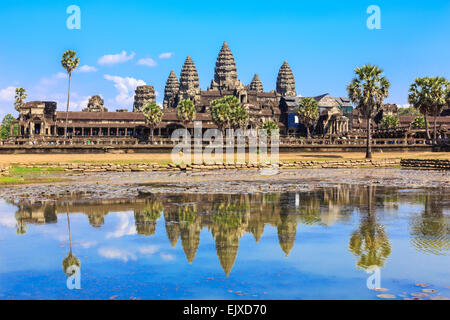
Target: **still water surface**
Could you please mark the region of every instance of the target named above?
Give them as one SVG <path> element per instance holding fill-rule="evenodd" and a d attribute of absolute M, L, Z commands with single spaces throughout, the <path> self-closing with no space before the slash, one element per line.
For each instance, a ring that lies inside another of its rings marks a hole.
<path fill-rule="evenodd" d="M 450 297 L 450 197 L 443 190 L 403 190 L 381 187 L 359 187 L 342 186 L 302 193 L 239 195 L 160 195 L 145 199 L 98 201 L 63 199 L 55 201 L 0 203 L 0 299 L 380 299 L 376 296 L 383 293 L 394 294 L 397 299 L 412 298 L 423 290 L 415 283 L 425 283 L 437 291 L 421 298 Z M 68 290 L 67 277 L 62 268 L 72 264 L 81 264 L 81 290 Z M 367 278 L 373 274 L 368 271 L 379 266 L 381 287 L 390 291 L 377 292 L 367 287 Z"/>

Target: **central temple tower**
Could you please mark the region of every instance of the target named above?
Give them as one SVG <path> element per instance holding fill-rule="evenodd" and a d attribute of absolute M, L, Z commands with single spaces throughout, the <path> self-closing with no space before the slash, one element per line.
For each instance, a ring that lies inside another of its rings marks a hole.
<path fill-rule="evenodd" d="M 243 87 L 242 83 L 238 80 L 237 71 L 235 60 L 233 55 L 226 41 L 225 40 L 217 58 L 215 69 L 214 79 L 211 83 L 211 90 L 232 90 Z"/>

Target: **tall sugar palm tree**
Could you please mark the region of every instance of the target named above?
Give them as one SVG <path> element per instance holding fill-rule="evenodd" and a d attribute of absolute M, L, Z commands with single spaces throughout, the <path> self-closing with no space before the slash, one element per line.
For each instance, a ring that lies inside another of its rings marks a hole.
<path fill-rule="evenodd" d="M 440 114 L 447 103 L 446 99 L 450 85 L 449 86 L 449 81 L 442 77 L 425 77 L 423 78 L 416 78 L 414 83 L 410 86 L 408 99 L 410 104 L 417 108 L 424 117 L 425 119 L 427 138 L 430 139 L 427 117 L 428 113 L 434 115 L 434 128 L 433 143 L 436 143 L 437 127 L 437 118 Z"/>
<path fill-rule="evenodd" d="M 183 100 L 178 103 L 177 110 L 177 116 L 180 121 L 186 126 L 189 123 L 195 120 L 196 116 L 196 109 L 194 103 L 190 100 Z"/>
<path fill-rule="evenodd" d="M 431 112 L 434 118 L 433 143 L 436 144 L 437 140 L 437 118 L 442 112 L 447 103 L 446 99 L 447 97 L 448 88 L 450 87 L 450 82 L 443 77 L 434 77 L 430 78 L 431 86 L 430 106 Z"/>
<path fill-rule="evenodd" d="M 64 259 L 62 264 L 63 266 L 63 271 L 67 274 L 65 275 L 70 276 L 73 274 L 68 269 L 72 266 L 77 266 L 78 268 L 82 265 L 80 261 L 72 252 L 71 231 L 70 224 L 70 219 L 68 211 L 67 214 L 66 212 L 68 224 L 69 240 L 69 252 L 68 256 Z"/>
<path fill-rule="evenodd" d="M 67 50 L 63 55 L 62 58 L 61 63 L 64 69 L 67 71 L 69 79 L 68 92 L 67 107 L 66 111 L 65 130 L 65 138 L 67 138 L 67 133 L 68 115 L 70 100 L 71 78 L 71 74 L 76 68 L 79 64 L 80 60 L 77 56 L 76 58 L 76 52 L 71 50 Z"/>
<path fill-rule="evenodd" d="M 231 98 L 227 97 L 224 97 L 219 99 L 213 100 L 211 103 L 211 114 L 213 121 L 221 131 L 224 136 L 225 134 L 225 129 L 230 127 L 232 119 L 232 115 L 233 111 L 232 104 L 233 102 Z"/>
<path fill-rule="evenodd" d="M 263 123 L 261 127 L 262 130 L 266 130 L 267 136 L 267 137 L 271 137 L 272 133 L 272 130 L 276 130 L 274 131 L 277 132 L 279 131 L 279 127 L 276 122 L 272 121 L 267 121 Z"/>
<path fill-rule="evenodd" d="M 310 129 L 316 123 L 319 118 L 319 110 L 318 103 L 315 99 L 311 98 L 305 98 L 301 100 L 301 101 L 299 106 L 297 110 L 297 114 L 301 123 L 306 127 L 307 131 L 307 137 L 311 138 Z"/>
<path fill-rule="evenodd" d="M 27 97 L 27 94 L 25 89 L 23 88 L 16 88 L 15 91 L 15 100 L 14 104 L 15 110 L 19 112 L 24 103 L 24 101 Z"/>
<path fill-rule="evenodd" d="M 163 113 L 162 110 L 157 104 L 153 103 L 148 103 L 143 107 L 142 112 L 144 115 L 146 120 L 146 124 L 149 126 L 150 130 L 151 142 L 153 142 L 154 134 L 154 130 L 157 125 L 162 121 L 162 117 Z"/>
<path fill-rule="evenodd" d="M 372 158 L 371 145 L 372 136 L 371 129 L 371 123 L 372 119 L 378 112 L 384 104 L 384 99 L 388 97 L 390 84 L 388 80 L 383 75 L 383 70 L 376 66 L 368 64 L 361 67 L 356 67 L 355 72 L 356 76 L 348 86 L 347 90 L 349 98 L 356 106 L 362 116 L 366 118 L 367 122 L 367 139 L 366 158 L 368 159 Z"/>
<path fill-rule="evenodd" d="M 247 110 L 243 107 L 241 106 L 237 106 L 232 112 L 232 124 L 233 128 L 238 129 L 246 129 L 249 123 L 249 114 Z"/>

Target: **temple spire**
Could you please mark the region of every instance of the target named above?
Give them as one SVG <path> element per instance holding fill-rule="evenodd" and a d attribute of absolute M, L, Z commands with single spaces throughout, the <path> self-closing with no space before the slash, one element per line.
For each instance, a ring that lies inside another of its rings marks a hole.
<path fill-rule="evenodd" d="M 199 88 L 199 78 L 197 70 L 195 65 L 191 57 L 189 56 L 188 56 L 185 61 L 181 71 L 180 78 L 180 90 L 186 91 L 191 89 L 195 89 Z"/>
<path fill-rule="evenodd" d="M 223 44 L 216 61 L 214 79 L 211 85 L 211 89 L 228 90 L 233 89 L 240 84 L 238 82 L 237 70 L 235 60 L 233 55 L 226 40 Z"/>
<path fill-rule="evenodd" d="M 260 80 L 257 74 L 255 74 L 249 86 L 249 89 L 252 90 L 259 92 L 264 92 L 262 82 Z"/>
<path fill-rule="evenodd" d="M 174 71 L 172 70 L 169 75 L 168 79 L 165 86 L 164 97 L 163 107 L 165 108 L 176 107 L 176 100 L 179 88 L 179 84 L 178 79 Z"/>
<path fill-rule="evenodd" d="M 292 71 L 287 61 L 284 61 L 284 62 L 279 71 L 277 79 L 276 88 L 277 93 L 281 94 L 283 96 L 296 96 L 295 81 L 295 79 Z"/>

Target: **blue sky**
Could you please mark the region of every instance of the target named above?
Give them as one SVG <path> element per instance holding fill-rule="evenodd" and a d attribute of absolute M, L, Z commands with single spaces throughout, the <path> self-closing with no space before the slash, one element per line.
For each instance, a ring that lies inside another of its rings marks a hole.
<path fill-rule="evenodd" d="M 347 83 L 352 79 L 354 68 L 365 63 L 376 64 L 383 68 L 392 85 L 388 102 L 406 104 L 409 85 L 415 77 L 440 75 L 450 78 L 450 2 L 441 0 L 417 1 L 378 1 L 251 1 L 117 1 L 17 1 L 1 0 L 0 16 L 0 115 L 13 111 L 13 89 L 19 86 L 28 89 L 30 100 L 56 100 L 60 110 L 65 108 L 67 85 L 60 62 L 61 54 L 68 49 L 77 50 L 84 72 L 73 73 L 71 109 L 78 110 L 84 107 L 89 96 L 101 94 L 110 110 L 121 108 L 131 109 L 134 86 L 144 83 L 153 85 L 159 94 L 157 101 L 162 101 L 165 82 L 172 68 L 178 76 L 186 55 L 191 55 L 198 69 L 201 88 L 206 90 L 213 76 L 215 60 L 224 39 L 228 42 L 237 62 L 239 79 L 248 85 L 255 72 L 259 75 L 266 91 L 274 89 L 278 70 L 285 59 L 289 62 L 296 78 L 297 92 L 305 97 L 327 93 L 337 96 L 344 96 Z M 81 30 L 70 30 L 66 27 L 67 7 L 74 4 L 81 8 Z M 366 26 L 368 5 L 378 5 L 381 10 L 381 30 L 369 30 Z M 122 62 L 105 64 L 101 61 Z M 166 52 L 164 60 L 158 57 Z"/>

